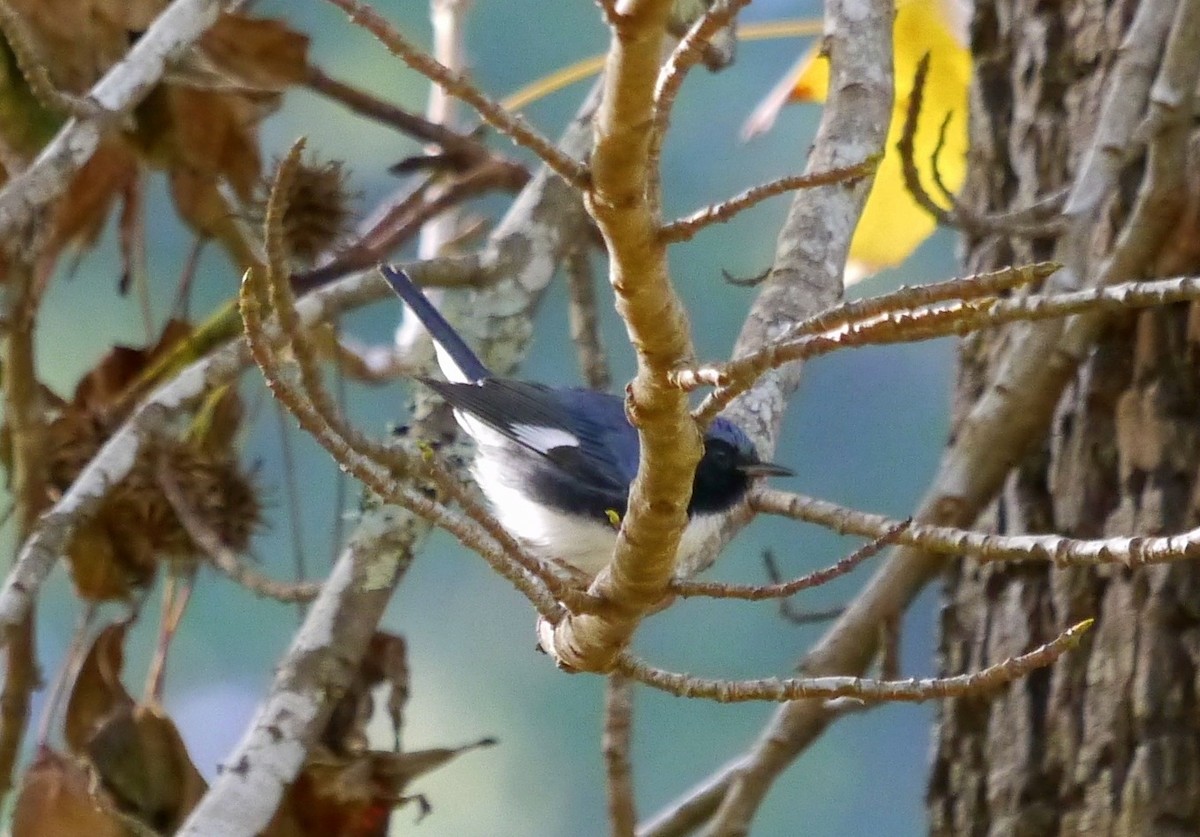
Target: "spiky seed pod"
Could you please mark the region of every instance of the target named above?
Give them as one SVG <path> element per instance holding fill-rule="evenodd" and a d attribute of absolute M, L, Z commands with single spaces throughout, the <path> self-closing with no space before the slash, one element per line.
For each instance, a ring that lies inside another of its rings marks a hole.
<path fill-rule="evenodd" d="M 283 218 L 283 232 L 288 254 L 301 266 L 311 266 L 320 255 L 334 249 L 350 232 L 354 219 L 353 204 L 356 196 L 348 190 L 346 171 L 340 161 L 320 161 L 311 156 L 300 162 L 295 172 L 289 192 L 286 196 L 286 208 Z M 256 208 L 256 215 L 265 216 L 265 201 Z M 278 160 L 267 183 L 273 182 Z"/>
<path fill-rule="evenodd" d="M 167 467 L 194 519 L 231 550 L 243 551 L 261 522 L 262 506 L 257 487 L 231 452 L 209 453 L 188 444 L 174 444 L 160 452 L 148 450 L 140 457 L 129 474 L 107 494 L 95 516 L 77 530 L 67 550 L 73 580 L 81 597 L 95 601 L 125 599 L 152 580 L 158 560 L 202 560 L 206 553 L 192 539 L 159 485 L 157 468 Z"/>

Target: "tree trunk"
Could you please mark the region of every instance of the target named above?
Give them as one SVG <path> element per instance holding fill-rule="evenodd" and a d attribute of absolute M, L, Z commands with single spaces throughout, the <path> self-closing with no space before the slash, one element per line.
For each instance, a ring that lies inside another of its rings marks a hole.
<path fill-rule="evenodd" d="M 933 834 L 1010 835 L 1200 835 L 1200 568 L 1192 561 L 1143 568 L 1059 569 L 1043 563 L 988 564 L 956 562 L 947 578 L 941 642 L 942 666 L 950 674 L 979 669 L 1051 638 L 1065 626 L 1093 615 L 1098 621 L 1082 647 L 989 700 L 946 701 L 939 718 L 928 802 Z M 1013 474 L 980 527 L 1007 533 L 1058 532 L 1083 537 L 1176 532 L 1200 524 L 1200 376 L 1197 372 L 1200 317 L 1186 305 L 1115 317 L 1060 402 L 1047 439 Z M 1026 206 L 1068 184 L 1093 138 L 1117 49 L 1138 3 L 1134 0 L 1079 0 L 1063 4 L 1023 0 L 985 0 L 977 4 L 971 39 L 977 62 L 972 121 L 972 166 L 965 201 L 976 209 L 997 210 Z M 1032 241 L 991 236 L 967 241 L 967 265 L 973 271 L 1055 255 L 1053 238 Z M 981 386 L 1004 335 L 996 331 L 964 343 L 957 394 L 959 405 L 968 405 Z M 1109 249 L 1141 180 L 1142 164 L 1135 158 L 1105 214 L 1098 250 Z M 1196 264 L 1161 254 L 1148 276 L 1196 270 Z M 1196 231 L 1174 234 L 1176 246 Z"/>

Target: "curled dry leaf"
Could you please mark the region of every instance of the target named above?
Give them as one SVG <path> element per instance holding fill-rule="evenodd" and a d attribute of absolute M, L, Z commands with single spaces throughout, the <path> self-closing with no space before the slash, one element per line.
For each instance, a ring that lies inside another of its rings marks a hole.
<path fill-rule="evenodd" d="M 321 739 L 322 744 L 333 754 L 359 753 L 367 749 L 367 727 L 374 710 L 373 691 L 379 685 L 386 684 L 388 688 L 387 710 L 393 725 L 394 736 L 398 746 L 403 710 L 409 694 L 406 646 L 403 637 L 378 630 L 372 638 L 355 679 L 335 707 Z"/>
<path fill-rule="evenodd" d="M 392 810 L 416 802 L 423 816 L 431 808 L 422 795 L 405 795 L 406 787 L 415 779 L 474 749 L 493 745 L 495 741 L 489 738 L 456 748 L 439 748 L 403 753 L 372 751 L 352 756 L 339 756 L 323 748 L 316 749 L 283 803 L 303 825 L 303 833 L 311 836 L 335 834 L 345 837 L 382 837 L 387 834 Z"/>
<path fill-rule="evenodd" d="M 85 755 L 90 740 L 106 719 L 118 711 L 129 711 L 136 704 L 120 680 L 123 664 L 123 646 L 129 623 L 121 622 L 107 627 L 97 636 L 75 679 L 66 712 L 64 735 L 67 746 L 74 755 Z"/>
<path fill-rule="evenodd" d="M 125 815 L 134 817 L 156 831 L 171 834 L 207 789 L 174 724 L 158 706 L 138 705 L 122 684 L 123 646 L 129 625 L 121 623 L 109 626 L 98 635 L 80 669 L 67 706 L 64 737 L 72 753 L 92 768 L 111 806 Z M 62 834 L 87 832 L 55 832 Z"/>
<path fill-rule="evenodd" d="M 120 708 L 103 722 L 88 742 L 87 754 L 103 786 L 121 811 L 141 821 L 157 832 L 167 834 L 174 833 L 203 795 L 207 786 L 189 755 L 176 726 L 160 707 L 153 705 Z"/>
<path fill-rule="evenodd" d="M 82 762 L 42 747 L 25 774 L 13 810 L 11 826 L 12 837 L 63 837 L 67 835 L 85 835 L 89 837 L 123 837 L 127 834 L 111 800 L 102 790 L 93 788 L 89 770 Z"/>
<path fill-rule="evenodd" d="M 375 632 L 353 684 L 338 703 L 321 738 L 287 796 L 268 835 L 272 837 L 337 834 L 341 837 L 381 837 L 386 834 L 393 809 L 415 801 L 423 815 L 429 806 L 420 795 L 406 795 L 406 788 L 413 780 L 469 750 L 494 743 L 490 738 L 461 747 L 431 749 L 408 753 L 368 750 L 366 728 L 373 710 L 372 691 L 383 683 L 390 688 L 386 707 L 396 734 L 397 751 L 403 710 L 408 696 L 408 671 L 404 638 L 384 632 Z"/>

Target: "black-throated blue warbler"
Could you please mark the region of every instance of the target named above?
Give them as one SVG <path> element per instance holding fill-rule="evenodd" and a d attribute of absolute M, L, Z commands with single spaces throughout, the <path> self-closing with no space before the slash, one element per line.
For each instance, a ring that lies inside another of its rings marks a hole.
<path fill-rule="evenodd" d="M 625 515 L 630 485 L 636 476 L 639 456 L 639 434 L 627 419 L 621 397 L 582 388 L 564 388 L 495 377 L 403 271 L 383 264 L 382 275 L 430 333 L 445 380 L 418 378 L 452 405 L 458 423 L 478 444 L 472 473 L 501 524 L 542 560 L 566 565 L 592 578 L 611 560 L 616 538 L 615 522 Z M 742 500 L 755 477 L 792 475 L 788 468 L 762 461 L 748 435 L 731 421 L 718 416 L 705 432 L 703 456 L 697 467 L 688 511 L 689 521 L 680 541 L 678 557 L 684 564 L 717 526 L 721 516 Z"/>

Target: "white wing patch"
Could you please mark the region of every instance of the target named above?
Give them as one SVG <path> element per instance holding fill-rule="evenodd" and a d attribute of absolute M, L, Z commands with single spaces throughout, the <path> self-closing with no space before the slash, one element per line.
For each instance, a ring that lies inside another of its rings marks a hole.
<path fill-rule="evenodd" d="M 522 443 L 542 453 L 561 447 L 579 447 L 580 441 L 577 437 L 569 432 L 559 428 L 521 424 L 515 424 L 510 427 L 513 435 Z"/>
<path fill-rule="evenodd" d="M 448 351 L 446 351 L 437 340 L 433 341 L 438 364 L 443 374 L 447 380 L 453 383 L 472 383 L 472 382 L 454 360 Z"/>

